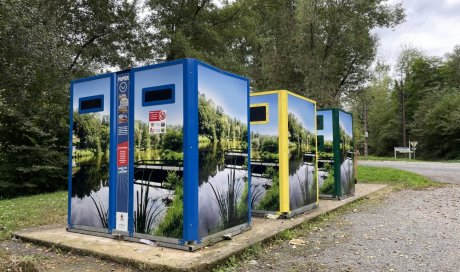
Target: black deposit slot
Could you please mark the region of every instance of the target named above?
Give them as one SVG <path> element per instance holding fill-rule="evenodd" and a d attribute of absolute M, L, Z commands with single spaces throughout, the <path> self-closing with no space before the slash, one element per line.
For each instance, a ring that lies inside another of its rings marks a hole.
<path fill-rule="evenodd" d="M 80 114 L 96 112 L 101 111 L 105 110 L 104 109 L 103 101 L 104 97 L 103 95 L 98 95 L 96 96 L 86 97 L 80 98 L 79 103 L 79 112 Z"/>
<path fill-rule="evenodd" d="M 87 110 L 100 109 L 102 106 L 102 100 L 101 98 L 97 98 L 95 99 L 85 100 L 81 102 L 80 109 L 83 110 Z"/>
<path fill-rule="evenodd" d="M 253 106 L 255 107 L 250 107 L 250 122 L 266 122 L 267 120 L 267 107 L 265 106 Z"/>
<path fill-rule="evenodd" d="M 150 88 L 145 88 L 142 90 L 143 94 L 143 106 L 159 105 L 164 104 L 174 103 L 175 98 L 174 91 L 174 85 L 167 85 L 165 86 L 152 87 Z"/>

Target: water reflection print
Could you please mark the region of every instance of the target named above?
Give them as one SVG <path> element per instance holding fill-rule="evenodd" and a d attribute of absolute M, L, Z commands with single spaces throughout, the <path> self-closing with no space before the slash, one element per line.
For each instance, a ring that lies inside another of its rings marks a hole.
<path fill-rule="evenodd" d="M 69 224 L 73 227 L 82 226 L 103 229 L 108 229 L 109 213 L 109 165 L 108 161 L 110 140 L 110 115 L 111 77 L 105 76 L 96 79 L 74 83 L 72 83 L 72 136 L 72 170 L 70 174 L 72 179 L 71 187 Z M 91 110 L 80 108 L 81 101 L 89 100 L 95 97 L 102 100 L 99 103 L 100 107 Z"/>
<path fill-rule="evenodd" d="M 182 238 L 183 220 L 183 93 L 183 64 L 174 65 L 135 71 L 134 76 L 135 83 L 134 90 L 134 167 L 133 216 L 135 233 L 176 238 Z M 159 89 L 158 86 L 168 86 L 174 90 L 174 102 L 148 104 L 143 102 L 143 90 Z M 158 120 L 161 111 L 161 122 L 158 130 L 152 129 L 154 121 Z"/>
<path fill-rule="evenodd" d="M 310 204 L 316 203 L 317 199 L 316 160 L 316 126 L 315 103 L 293 95 L 288 95 L 288 121 L 289 143 L 289 185 L 290 211 L 294 210 Z"/>
<path fill-rule="evenodd" d="M 247 99 L 248 81 L 235 77 L 231 77 L 220 72 L 198 64 L 198 107 L 199 175 L 198 209 L 199 213 L 199 236 L 203 237 L 248 222 L 248 198 L 247 153 L 248 144 L 247 142 L 248 134 L 247 118 L 248 110 Z"/>
<path fill-rule="evenodd" d="M 340 140 L 340 152 L 341 164 L 340 169 L 341 195 L 346 195 L 353 194 L 355 185 L 354 178 L 354 169 L 353 158 L 354 154 L 353 135 L 353 124 L 352 115 L 343 111 L 339 111 L 339 118 Z"/>
<path fill-rule="evenodd" d="M 268 119 L 264 122 L 251 123 L 251 168 L 252 172 L 251 193 L 251 202 L 254 210 L 271 211 L 276 212 L 280 210 L 279 175 L 279 136 L 278 127 L 279 123 L 278 108 L 278 93 L 270 93 L 272 94 L 254 95 L 250 96 L 251 106 L 264 105 Z"/>

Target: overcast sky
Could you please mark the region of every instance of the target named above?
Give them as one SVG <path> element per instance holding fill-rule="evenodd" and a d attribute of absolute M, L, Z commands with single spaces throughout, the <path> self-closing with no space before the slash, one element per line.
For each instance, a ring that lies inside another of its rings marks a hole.
<path fill-rule="evenodd" d="M 378 29 L 375 31 L 380 39 L 380 44 L 378 53 L 380 58 L 384 59 L 389 64 L 394 64 L 404 45 L 421 49 L 428 55 L 442 56 L 446 53 L 451 51 L 455 45 L 460 45 L 460 0 L 389 0 L 388 2 L 393 4 L 402 2 L 406 15 L 406 21 L 398 26 L 393 30 L 389 29 Z"/>

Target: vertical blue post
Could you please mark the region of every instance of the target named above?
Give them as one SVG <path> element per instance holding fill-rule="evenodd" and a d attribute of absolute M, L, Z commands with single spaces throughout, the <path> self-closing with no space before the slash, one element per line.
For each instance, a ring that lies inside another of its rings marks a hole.
<path fill-rule="evenodd" d="M 117 101 L 115 98 L 116 92 L 115 85 L 116 78 L 112 73 L 111 77 L 110 92 L 110 133 L 109 166 L 109 203 L 108 230 L 110 234 L 114 228 L 115 230 L 116 201 L 115 203 L 116 195 L 116 146 L 116 135 L 117 123 L 116 109 Z"/>
<path fill-rule="evenodd" d="M 184 133 L 183 150 L 184 148 L 183 177 L 183 236 L 180 244 L 190 242 L 199 242 L 198 229 L 198 141 L 198 85 L 197 64 L 195 60 L 187 58 L 184 62 L 184 112 L 183 110 Z"/>

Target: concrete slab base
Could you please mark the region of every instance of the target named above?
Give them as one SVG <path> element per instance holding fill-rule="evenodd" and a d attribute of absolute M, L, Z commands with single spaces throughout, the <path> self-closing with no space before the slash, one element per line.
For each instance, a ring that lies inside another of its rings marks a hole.
<path fill-rule="evenodd" d="M 151 269 L 181 271 L 205 271 L 229 257 L 240 252 L 253 245 L 271 238 L 284 230 L 293 228 L 301 224 L 305 221 L 310 220 L 386 187 L 386 185 L 374 184 L 356 184 L 355 196 L 340 200 L 320 200 L 319 207 L 289 219 L 275 219 L 253 218 L 252 229 L 236 236 L 231 240 L 222 241 L 194 252 L 190 252 L 174 249 L 160 247 L 125 241 L 120 241 L 112 239 L 70 232 L 67 232 L 64 226 L 46 226 L 22 230 L 14 234 L 18 239 L 46 245 L 51 245 L 67 249 L 71 249 L 103 257 L 114 261 L 140 264 Z"/>

